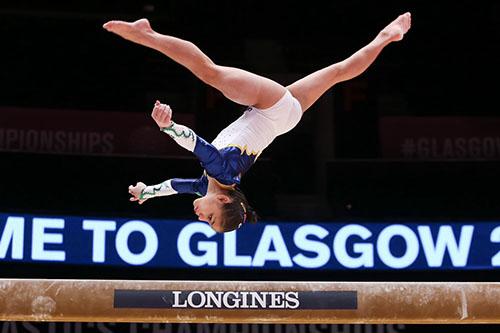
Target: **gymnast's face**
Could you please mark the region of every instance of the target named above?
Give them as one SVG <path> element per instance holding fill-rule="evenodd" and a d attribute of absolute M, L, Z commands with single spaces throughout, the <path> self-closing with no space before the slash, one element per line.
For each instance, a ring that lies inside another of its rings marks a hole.
<path fill-rule="evenodd" d="M 210 224 L 213 229 L 218 232 L 222 232 L 222 228 L 221 223 L 222 223 L 223 205 L 227 203 L 231 202 L 230 197 L 224 194 L 217 194 L 209 193 L 203 197 L 194 200 L 193 204 L 195 213 L 200 221 L 204 221 Z"/>

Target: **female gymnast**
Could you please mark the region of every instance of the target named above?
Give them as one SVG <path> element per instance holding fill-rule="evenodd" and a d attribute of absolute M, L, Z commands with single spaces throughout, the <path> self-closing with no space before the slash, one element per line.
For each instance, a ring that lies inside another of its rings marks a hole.
<path fill-rule="evenodd" d="M 237 229 L 247 221 L 256 221 L 257 216 L 238 186 L 242 176 L 255 162 L 264 149 L 278 136 L 288 132 L 297 125 L 302 116 L 319 97 L 337 83 L 351 79 L 363 73 L 378 56 L 384 47 L 393 42 L 401 40 L 411 25 L 411 14 L 407 12 L 399 16 L 378 33 L 371 42 L 346 59 L 315 72 L 286 87 L 264 77 L 236 68 L 217 65 L 193 43 L 174 37 L 161 34 L 152 29 L 147 19 L 141 19 L 134 22 L 110 21 L 102 25 L 105 29 L 135 43 L 157 50 L 189 70 L 203 82 L 217 89 L 230 100 L 241 105 L 249 106 L 243 115 L 219 133 L 213 142 L 209 143 L 196 134 L 191 129 L 172 121 L 172 109 L 167 105 L 156 101 L 152 113 L 152 117 L 162 132 L 167 134 L 182 147 L 192 152 L 199 159 L 204 170 L 203 175 L 197 179 L 170 179 L 156 185 L 147 186 L 142 182 L 129 186 L 130 200 L 141 204 L 150 198 L 190 192 L 201 197 L 193 201 L 194 211 L 199 220 L 207 222 L 216 232 L 227 232 Z"/>

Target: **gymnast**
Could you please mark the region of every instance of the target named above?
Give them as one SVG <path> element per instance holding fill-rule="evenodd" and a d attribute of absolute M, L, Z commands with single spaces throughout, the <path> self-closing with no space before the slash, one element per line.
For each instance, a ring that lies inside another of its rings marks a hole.
<path fill-rule="evenodd" d="M 199 220 L 207 222 L 216 232 L 227 232 L 237 229 L 247 221 L 255 222 L 257 218 L 256 212 L 249 204 L 239 185 L 242 177 L 255 162 L 264 149 L 277 137 L 293 129 L 298 123 L 302 116 L 320 96 L 337 83 L 351 79 L 363 73 L 376 59 L 384 47 L 393 42 L 401 40 L 411 25 L 411 14 L 407 12 L 399 16 L 378 33 L 371 42 L 346 59 L 319 70 L 285 87 L 267 78 L 236 68 L 217 65 L 195 45 L 188 41 L 155 32 L 147 19 L 141 19 L 134 22 L 110 21 L 102 25 L 105 29 L 135 43 L 157 50 L 189 70 L 203 82 L 217 89 L 226 97 L 234 102 L 249 107 L 238 119 L 221 131 L 212 143 L 207 142 L 187 127 L 172 121 L 172 110 L 170 106 L 156 101 L 152 111 L 152 117 L 161 130 L 172 138 L 177 144 L 193 153 L 200 161 L 204 171 L 201 177 L 196 179 L 170 179 L 156 185 L 148 186 L 141 182 L 129 186 L 130 200 L 141 204 L 151 198 L 182 193 L 191 193 L 199 196 L 193 203 L 195 213 Z"/>

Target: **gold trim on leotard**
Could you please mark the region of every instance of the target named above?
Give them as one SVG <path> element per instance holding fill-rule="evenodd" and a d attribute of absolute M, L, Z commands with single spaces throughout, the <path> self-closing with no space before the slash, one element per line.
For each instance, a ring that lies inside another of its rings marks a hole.
<path fill-rule="evenodd" d="M 255 151 L 249 151 L 248 146 L 249 145 L 240 146 L 242 145 L 233 144 L 229 144 L 228 147 L 236 147 L 240 149 L 242 156 L 245 152 L 248 156 L 252 156 L 253 155 L 257 157 L 259 156 L 261 152 Z"/>

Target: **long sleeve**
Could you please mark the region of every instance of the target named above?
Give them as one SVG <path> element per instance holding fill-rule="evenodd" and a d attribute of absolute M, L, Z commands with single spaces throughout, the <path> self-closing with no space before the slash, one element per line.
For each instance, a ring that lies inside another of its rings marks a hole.
<path fill-rule="evenodd" d="M 172 121 L 170 126 L 168 127 L 161 128 L 161 131 L 167 134 L 177 143 L 181 146 L 189 151 L 193 152 L 195 148 L 197 140 L 197 135 L 189 128 L 183 125 L 177 124 Z"/>
<path fill-rule="evenodd" d="M 173 189 L 172 184 L 172 180 L 168 180 L 159 184 L 147 186 L 143 189 L 140 195 L 140 199 L 149 199 L 154 197 L 165 196 L 176 194 L 178 193 L 177 191 Z"/>
<path fill-rule="evenodd" d="M 178 178 L 172 179 L 171 186 L 179 193 L 186 193 L 195 194 L 199 196 L 202 196 L 206 194 L 208 185 L 208 181 L 207 178 L 202 176 L 201 178 L 197 179 L 182 179 Z"/>
<path fill-rule="evenodd" d="M 167 196 L 177 194 L 181 194 L 185 193 L 194 194 L 201 196 L 206 194 L 207 186 L 208 182 L 206 181 L 206 177 L 202 177 L 197 179 L 184 179 L 178 178 L 170 179 L 159 184 L 155 185 L 148 186 L 143 190 L 141 194 L 140 199 L 149 199 L 154 197 Z"/>
<path fill-rule="evenodd" d="M 167 134 L 182 147 L 194 153 L 196 157 L 200 160 L 202 167 L 206 170 L 208 175 L 215 178 L 223 178 L 225 169 L 226 166 L 221 154 L 217 148 L 202 138 L 195 134 L 193 130 L 183 125 L 180 125 L 172 122 L 171 126 L 163 128 L 160 130 Z"/>

